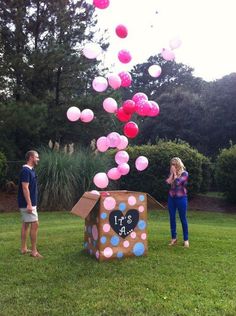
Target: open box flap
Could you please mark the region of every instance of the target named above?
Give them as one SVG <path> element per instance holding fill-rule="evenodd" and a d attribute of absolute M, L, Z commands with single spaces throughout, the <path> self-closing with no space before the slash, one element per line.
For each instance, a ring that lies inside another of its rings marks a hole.
<path fill-rule="evenodd" d="M 150 195 L 147 192 L 147 205 L 148 209 L 155 209 L 160 207 L 164 209 L 166 208 L 159 202 Z"/>
<path fill-rule="evenodd" d="M 71 213 L 81 217 L 85 219 L 89 214 L 93 208 L 99 200 L 100 199 L 100 195 L 88 192 L 85 192 L 81 198 L 79 200 L 74 206 L 71 211 Z"/>

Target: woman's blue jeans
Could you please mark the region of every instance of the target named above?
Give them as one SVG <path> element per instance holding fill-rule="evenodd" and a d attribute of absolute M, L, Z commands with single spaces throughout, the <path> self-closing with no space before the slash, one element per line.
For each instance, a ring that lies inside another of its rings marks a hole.
<path fill-rule="evenodd" d="M 171 197 L 169 194 L 168 199 L 168 208 L 169 212 L 170 222 L 171 235 L 172 239 L 176 239 L 177 234 L 176 229 L 176 210 L 178 210 L 180 220 L 182 225 L 183 235 L 184 241 L 188 240 L 188 224 L 186 214 L 187 216 L 187 207 L 188 203 L 187 196 L 179 197 Z"/>

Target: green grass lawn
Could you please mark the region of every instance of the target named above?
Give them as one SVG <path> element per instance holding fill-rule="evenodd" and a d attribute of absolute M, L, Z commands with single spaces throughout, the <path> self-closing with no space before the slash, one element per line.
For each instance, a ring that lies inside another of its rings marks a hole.
<path fill-rule="evenodd" d="M 83 236 L 83 220 L 64 212 L 40 213 L 39 249 L 45 257 L 41 260 L 19 254 L 20 230 L 20 217 L 18 213 L 10 213 L 0 214 L 0 316 L 27 315 L 56 315 L 159 315 L 164 316 L 181 315 L 218 315 L 236 316 L 236 214 L 231 214 L 200 212 L 189 212 L 190 248 L 185 250 L 180 243 L 175 247 L 168 247 L 169 235 L 168 215 L 166 211 L 151 211 L 149 215 L 148 228 L 149 252 L 147 257 L 129 258 L 99 263 L 82 252 Z M 179 224 L 177 230 L 181 233 Z"/>

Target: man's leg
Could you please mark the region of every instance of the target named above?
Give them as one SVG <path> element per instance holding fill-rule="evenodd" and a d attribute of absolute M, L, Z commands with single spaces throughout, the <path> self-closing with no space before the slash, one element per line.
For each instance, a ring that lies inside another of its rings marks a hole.
<path fill-rule="evenodd" d="M 21 253 L 24 254 L 26 253 L 28 249 L 27 248 L 27 241 L 28 231 L 30 223 L 24 222 L 22 223 L 21 236 Z"/>
<path fill-rule="evenodd" d="M 38 253 L 37 248 L 37 238 L 39 223 L 37 220 L 36 222 L 32 222 L 31 225 L 30 235 L 32 248 L 32 256 L 37 257 L 43 257 Z"/>

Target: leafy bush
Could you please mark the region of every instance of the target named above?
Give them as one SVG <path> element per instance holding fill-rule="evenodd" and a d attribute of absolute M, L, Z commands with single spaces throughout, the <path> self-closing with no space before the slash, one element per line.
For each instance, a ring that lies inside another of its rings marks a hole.
<path fill-rule="evenodd" d="M 0 186 L 2 186 L 4 184 L 5 180 L 6 173 L 7 169 L 7 163 L 5 155 L 1 152 L 0 153 Z"/>
<path fill-rule="evenodd" d="M 129 175 L 120 179 L 120 188 L 123 189 L 147 192 L 157 199 L 162 201 L 167 199 L 169 186 L 166 184 L 165 180 L 168 176 L 171 158 L 177 156 L 181 158 L 184 163 L 189 174 L 188 192 L 190 197 L 199 192 L 203 192 L 207 191 L 210 180 L 210 160 L 197 151 L 198 150 L 192 149 L 187 143 L 179 144 L 169 141 L 159 141 L 158 145 L 149 145 L 129 147 L 126 151 L 130 154 L 130 159 L 129 163 L 131 168 Z M 146 156 L 149 161 L 149 167 L 144 171 L 140 172 L 135 169 L 135 162 L 136 158 L 141 155 Z"/>
<path fill-rule="evenodd" d="M 236 188 L 236 144 L 228 149 L 223 149 L 219 155 L 218 155 L 215 168 L 215 173 L 216 181 L 218 189 L 222 192 L 227 199 L 232 202 L 236 202 L 236 194 L 235 196 Z"/>
<path fill-rule="evenodd" d="M 105 155 L 96 154 L 90 150 L 86 149 L 81 149 L 70 155 L 61 151 L 57 152 L 56 151 L 44 150 L 40 153 L 40 162 L 37 168 L 39 188 L 39 204 L 43 209 L 52 210 L 63 210 L 61 209 L 69 210 L 83 193 L 95 187 L 92 181 L 94 176 L 98 172 L 104 172 L 108 170 L 109 166 L 109 157 Z"/>

